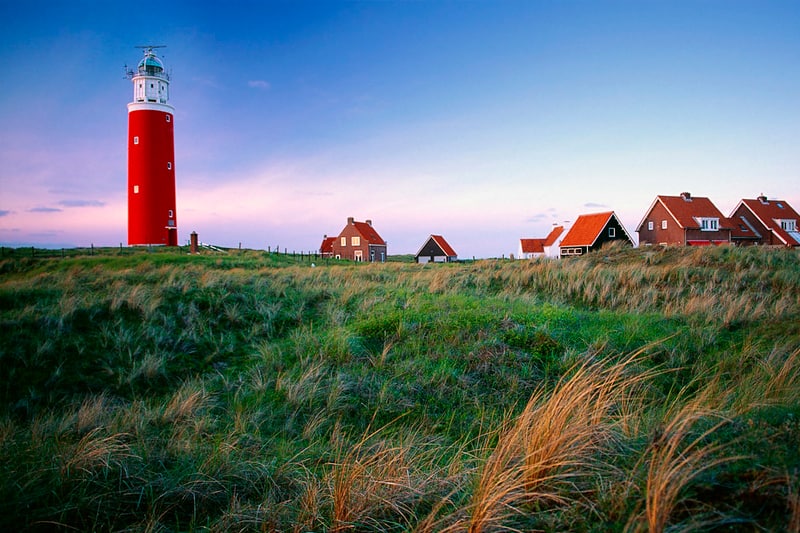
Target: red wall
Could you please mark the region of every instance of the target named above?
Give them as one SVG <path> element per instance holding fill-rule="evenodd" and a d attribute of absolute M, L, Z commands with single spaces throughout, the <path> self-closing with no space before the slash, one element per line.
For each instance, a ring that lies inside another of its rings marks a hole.
<path fill-rule="evenodd" d="M 128 131 L 128 245 L 177 245 L 178 241 L 177 233 L 173 117 L 171 113 L 157 110 L 138 110 L 129 112 Z M 138 184 L 138 193 L 133 191 Z M 133 143 L 138 136 L 138 144 Z"/>

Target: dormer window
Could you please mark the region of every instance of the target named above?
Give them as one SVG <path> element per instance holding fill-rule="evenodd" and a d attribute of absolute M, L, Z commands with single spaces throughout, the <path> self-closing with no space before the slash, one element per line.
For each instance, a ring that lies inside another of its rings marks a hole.
<path fill-rule="evenodd" d="M 702 231 L 717 231 L 719 228 L 719 218 L 700 218 L 700 226 Z"/>
<path fill-rule="evenodd" d="M 796 219 L 780 219 L 781 228 L 785 231 L 797 232 Z"/>

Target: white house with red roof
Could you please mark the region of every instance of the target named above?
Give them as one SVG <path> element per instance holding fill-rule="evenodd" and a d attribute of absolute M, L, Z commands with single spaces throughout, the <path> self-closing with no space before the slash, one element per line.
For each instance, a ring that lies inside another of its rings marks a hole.
<path fill-rule="evenodd" d="M 523 238 L 519 240 L 518 252 L 517 259 L 533 259 L 541 257 L 556 258 L 560 258 L 560 242 L 565 234 L 565 230 L 563 226 L 556 226 L 551 231 L 546 238 Z"/>
<path fill-rule="evenodd" d="M 457 254 L 447 241 L 440 235 L 435 235 L 431 234 L 415 255 L 415 262 L 422 264 L 432 262 L 451 262 L 457 260 Z"/>
<path fill-rule="evenodd" d="M 363 222 L 355 221 L 353 217 L 348 217 L 347 224 L 333 241 L 331 248 L 332 256 L 338 259 L 347 259 L 356 261 L 385 262 L 387 257 L 387 243 L 377 232 L 369 219 Z"/>
<path fill-rule="evenodd" d="M 627 242 L 631 246 L 635 245 L 633 240 L 621 222 L 613 211 L 580 215 L 560 242 L 560 252 L 562 257 L 574 255 L 581 255 L 598 249 L 608 242 L 617 241 Z"/>
<path fill-rule="evenodd" d="M 658 195 L 637 227 L 640 246 L 661 245 L 698 246 L 715 244 L 727 244 L 731 242 L 732 224 L 707 197 L 692 196 L 689 192 L 684 192 L 677 196 Z"/>
<path fill-rule="evenodd" d="M 800 247 L 800 216 L 785 200 L 771 200 L 762 195 L 754 199 L 743 199 L 732 212 L 729 218 L 733 224 L 738 226 L 739 234 L 734 236 L 734 241 L 738 244 L 757 244 L 792 247 Z"/>

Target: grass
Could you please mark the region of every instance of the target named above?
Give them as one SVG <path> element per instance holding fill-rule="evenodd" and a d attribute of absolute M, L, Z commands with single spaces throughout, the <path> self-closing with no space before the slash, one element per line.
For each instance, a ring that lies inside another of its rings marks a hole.
<path fill-rule="evenodd" d="M 800 259 L 795 251 L 758 248 L 611 249 L 563 261 L 482 261 L 426 266 L 400 261 L 379 265 L 321 262 L 251 251 L 195 256 L 163 250 L 42 258 L 3 252 L 0 273 L 0 528 L 21 531 L 67 530 L 186 531 L 669 531 L 706 529 L 799 531 L 800 442 Z"/>

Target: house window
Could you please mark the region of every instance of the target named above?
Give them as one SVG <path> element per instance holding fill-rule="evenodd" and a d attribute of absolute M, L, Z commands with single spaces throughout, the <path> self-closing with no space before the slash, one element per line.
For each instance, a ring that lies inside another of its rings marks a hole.
<path fill-rule="evenodd" d="M 360 246 L 360 237 L 358 236 L 354 236 L 352 237 L 351 238 L 351 245 L 354 246 Z"/>
<path fill-rule="evenodd" d="M 341 236 L 340 242 L 342 247 L 345 247 L 347 242 L 347 238 L 343 236 L 342 238 Z"/>
<path fill-rule="evenodd" d="M 797 231 L 796 220 L 792 219 L 784 219 L 780 221 L 781 224 L 781 228 L 786 231 L 793 231 L 791 232 Z"/>
<path fill-rule="evenodd" d="M 718 218 L 701 218 L 700 221 L 701 231 L 714 231 L 718 230 Z"/>
<path fill-rule="evenodd" d="M 614 227 L 610 227 L 609 229 L 608 227 L 608 237 L 610 238 L 614 238 L 615 236 L 615 229 Z"/>
<path fill-rule="evenodd" d="M 649 231 L 652 231 L 654 229 L 654 225 L 653 221 L 648 221 L 648 225 L 647 227 Z"/>
<path fill-rule="evenodd" d="M 662 230 L 666 230 L 667 228 L 667 220 L 662 220 L 661 224 L 661 228 Z"/>
<path fill-rule="evenodd" d="M 138 136 L 134 136 L 133 139 L 133 143 L 134 145 L 138 145 L 139 143 L 139 138 Z"/>

